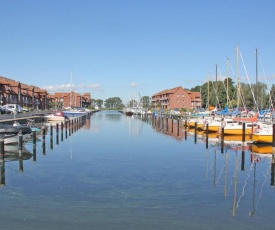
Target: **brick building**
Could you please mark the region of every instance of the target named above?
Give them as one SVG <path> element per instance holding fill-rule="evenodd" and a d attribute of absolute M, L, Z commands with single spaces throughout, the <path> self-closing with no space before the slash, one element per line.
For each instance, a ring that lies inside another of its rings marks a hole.
<path fill-rule="evenodd" d="M 155 108 L 161 107 L 159 108 L 164 109 L 176 109 L 174 108 L 181 109 L 181 108 L 192 109 L 201 108 L 201 96 L 199 92 L 192 92 L 188 90 L 184 89 L 180 86 L 171 89 L 167 89 L 153 95 L 152 98 L 152 106 Z"/>
<path fill-rule="evenodd" d="M 1 105 L 10 104 L 18 104 L 22 106 L 23 107 L 37 109 L 44 109 L 48 108 L 49 102 L 51 99 L 48 97 L 49 95 L 47 91 L 36 86 L 30 85 L 25 84 L 2 76 L 0 76 L 0 103 Z"/>
<path fill-rule="evenodd" d="M 84 93 L 82 94 L 72 91 L 70 92 L 57 92 L 53 94 L 50 95 L 51 98 L 54 103 L 55 103 L 55 107 L 88 107 L 91 103 L 91 97 L 90 93 Z"/>
<path fill-rule="evenodd" d="M 41 110 L 50 109 L 55 105 L 62 103 L 62 107 L 69 107 L 70 105 L 76 107 L 87 107 L 91 104 L 90 93 L 85 93 L 81 94 L 73 92 L 67 92 L 51 94 L 48 93 L 47 90 L 39 88 L 39 87 L 22 83 L 2 76 L 0 76 L 0 105 L 11 104 L 18 104 L 24 107 L 31 109 L 37 109 Z"/>

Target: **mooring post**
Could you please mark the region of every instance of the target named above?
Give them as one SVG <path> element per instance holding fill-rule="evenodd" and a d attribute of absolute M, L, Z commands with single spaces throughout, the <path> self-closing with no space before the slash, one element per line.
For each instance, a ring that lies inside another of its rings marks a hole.
<path fill-rule="evenodd" d="M 4 149 L 4 140 L 2 137 L 0 140 L 0 159 L 3 160 L 4 158 L 4 152 L 5 154 Z"/>
<path fill-rule="evenodd" d="M 272 153 L 275 154 L 275 122 L 273 125 L 272 139 Z"/>
<path fill-rule="evenodd" d="M 209 135 L 208 131 L 209 132 L 208 128 L 208 124 L 206 124 L 206 149 L 208 149 L 208 133 Z"/>
<path fill-rule="evenodd" d="M 245 139 L 245 124 L 243 121 L 242 126 L 242 144 L 244 147 Z"/>
<path fill-rule="evenodd" d="M 36 146 L 36 131 L 34 130 L 32 131 L 33 141 L 33 146 Z"/>
<path fill-rule="evenodd" d="M 221 153 L 224 153 L 224 127 L 222 127 L 221 132 Z"/>
<path fill-rule="evenodd" d="M 22 133 L 20 130 L 18 137 L 19 135 L 19 150 L 22 150 L 23 142 L 23 138 Z"/>
<path fill-rule="evenodd" d="M 197 122 L 195 122 L 195 126 L 194 135 L 194 141 L 196 144 L 197 140 Z"/>

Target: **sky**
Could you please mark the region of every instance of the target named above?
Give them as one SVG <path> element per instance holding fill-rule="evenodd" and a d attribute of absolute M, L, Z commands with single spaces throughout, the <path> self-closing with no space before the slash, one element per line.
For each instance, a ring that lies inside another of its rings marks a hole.
<path fill-rule="evenodd" d="M 79 93 L 90 92 L 92 98 L 105 100 L 112 97 L 120 97 L 124 103 L 132 99 L 137 99 L 141 96 L 150 96 L 163 90 L 181 86 L 187 89 L 203 84 L 208 81 L 221 80 L 228 76 L 234 79 L 238 78 L 245 83 L 255 83 L 256 76 L 270 87 L 275 81 L 275 1 L 267 0 L 125 0 L 0 0 L 0 75 L 30 85 L 35 85 L 48 91 L 49 93 L 75 91 Z M 216 65 L 219 71 L 216 76 Z"/>

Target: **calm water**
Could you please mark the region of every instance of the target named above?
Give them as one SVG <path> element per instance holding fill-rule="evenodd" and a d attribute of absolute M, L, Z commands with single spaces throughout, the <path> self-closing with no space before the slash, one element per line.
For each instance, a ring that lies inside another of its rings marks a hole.
<path fill-rule="evenodd" d="M 249 150 L 240 150 L 227 145 L 222 154 L 219 144 L 209 141 L 208 151 L 204 140 L 199 134 L 196 140 L 193 135 L 177 129 L 177 121 L 167 128 L 161 120 L 154 122 L 136 117 L 129 117 L 114 111 L 97 112 L 79 129 L 61 136 L 61 131 L 57 134 L 54 128 L 52 141 L 48 130 L 46 137 L 46 144 L 43 150 L 43 141 L 37 142 L 36 156 L 29 155 L 34 153 L 32 143 L 27 143 L 21 160 L 12 154 L 1 166 L 1 179 L 0 200 L 1 204 L 0 223 L 1 229 L 113 229 L 229 229 L 274 229 L 272 219 L 275 209 L 275 191 L 274 191 L 270 156 L 257 156 Z"/>

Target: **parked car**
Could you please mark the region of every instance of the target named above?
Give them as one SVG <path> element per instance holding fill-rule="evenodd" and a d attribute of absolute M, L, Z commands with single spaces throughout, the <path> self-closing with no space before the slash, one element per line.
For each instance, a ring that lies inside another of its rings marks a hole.
<path fill-rule="evenodd" d="M 3 114 L 11 114 L 12 112 L 12 111 L 8 109 L 3 107 L 4 106 L 0 106 L 0 113 Z"/>
<path fill-rule="evenodd" d="M 7 104 L 2 107 L 9 110 L 10 110 L 14 113 L 22 113 L 23 111 L 23 109 L 20 105 L 16 104 Z"/>
<path fill-rule="evenodd" d="M 29 112 L 29 109 L 25 107 L 21 108 L 23 109 L 23 112 Z"/>
<path fill-rule="evenodd" d="M 170 112 L 170 114 L 179 115 L 181 114 L 180 110 L 176 108 L 174 110 L 173 108 Z"/>

